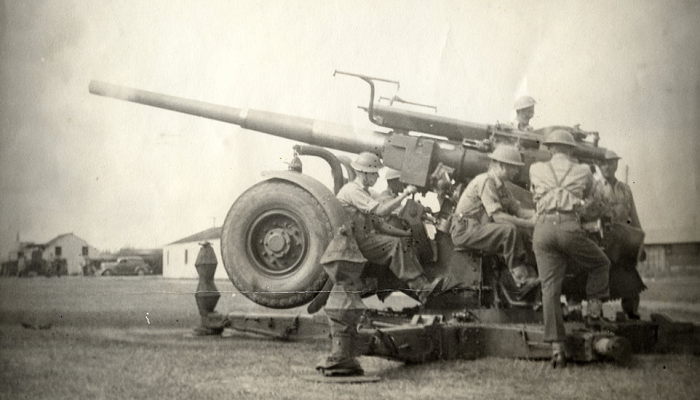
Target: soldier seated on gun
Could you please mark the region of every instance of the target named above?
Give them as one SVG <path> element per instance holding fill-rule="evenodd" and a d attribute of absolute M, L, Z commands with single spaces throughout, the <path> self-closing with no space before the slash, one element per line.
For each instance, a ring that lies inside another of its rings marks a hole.
<path fill-rule="evenodd" d="M 387 183 L 387 188 L 380 193 L 371 196 L 380 203 L 388 202 L 396 198 L 405 189 L 405 185 L 400 181 L 401 171 L 389 168 L 387 168 L 384 177 Z M 389 215 L 384 218 L 388 224 L 394 227 L 405 230 L 409 228 L 405 222 L 399 217 L 402 207 L 400 203 Z"/>
<path fill-rule="evenodd" d="M 524 264 L 526 256 L 523 241 L 523 230 L 531 230 L 534 226 L 534 210 L 523 209 L 504 184 L 514 178 L 523 164 L 519 151 L 513 146 L 501 145 L 488 157 L 492 159 L 488 171 L 475 177 L 463 192 L 455 209 L 450 230 L 453 243 L 456 247 L 501 254 L 504 258 L 517 286 L 531 286 L 537 283 L 534 270 Z"/>
<path fill-rule="evenodd" d="M 424 304 L 428 297 L 441 286 L 442 279 L 429 280 L 419 262 L 414 249 L 409 243 L 411 232 L 396 228 L 386 223 L 383 219 L 399 206 L 405 197 L 417 192 L 416 186 L 408 186 L 394 199 L 381 203 L 372 198 L 368 189 L 376 183 L 379 176 L 378 172 L 382 165 L 380 158 L 373 153 L 363 152 L 350 164 L 357 172 L 356 178 L 342 187 L 337 196 L 341 204 L 347 212 L 353 222 L 353 232 L 361 253 L 370 263 L 378 265 L 387 265 L 393 274 L 410 288 L 415 291 L 420 302 Z"/>
<path fill-rule="evenodd" d="M 514 108 L 516 112 L 516 117 L 512 123 L 513 128 L 518 130 L 525 131 L 532 131 L 533 127 L 529 123 L 534 115 L 534 111 L 536 102 L 532 97 L 528 96 L 522 96 L 516 100 L 514 104 Z"/>

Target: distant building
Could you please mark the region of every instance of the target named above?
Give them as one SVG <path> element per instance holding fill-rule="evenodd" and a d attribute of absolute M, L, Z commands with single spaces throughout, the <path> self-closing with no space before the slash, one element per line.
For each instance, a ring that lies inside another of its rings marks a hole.
<path fill-rule="evenodd" d="M 215 227 L 189 236 L 164 246 L 163 251 L 163 277 L 168 278 L 199 278 L 194 264 L 201 247 L 199 243 L 206 241 L 210 242 L 215 252 L 218 262 L 215 275 L 215 279 L 228 279 L 228 276 L 223 266 L 220 250 L 221 227 Z"/>
<path fill-rule="evenodd" d="M 43 254 L 43 260 L 52 261 L 58 259 L 65 259 L 67 266 L 67 271 L 68 275 L 83 275 L 83 270 L 81 264 L 84 257 L 98 256 L 98 250 L 83 239 L 72 233 L 68 233 L 60 235 L 43 245 L 44 249 Z"/>

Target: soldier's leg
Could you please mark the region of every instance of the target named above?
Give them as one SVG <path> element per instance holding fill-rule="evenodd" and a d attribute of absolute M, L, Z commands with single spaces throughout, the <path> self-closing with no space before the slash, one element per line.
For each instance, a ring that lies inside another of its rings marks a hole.
<path fill-rule="evenodd" d="M 451 233 L 453 242 L 455 246 L 478 250 L 490 253 L 495 253 L 503 255 L 510 271 L 524 261 L 525 255 L 522 239 L 514 225 L 506 223 L 490 223 L 482 224 L 469 219 L 465 219 L 456 223 Z"/>
<path fill-rule="evenodd" d="M 588 278 L 586 284 L 586 294 L 588 299 L 599 300 L 605 300 L 609 295 L 609 278 L 610 262 L 602 250 L 592 241 L 586 237 L 583 231 L 565 231 L 562 235 L 563 245 L 569 257 L 570 264 L 577 269 L 588 273 Z"/>
<path fill-rule="evenodd" d="M 558 231 L 554 225 L 541 224 L 536 226 L 533 238 L 533 247 L 539 270 L 540 280 L 542 284 L 542 293 L 543 313 L 545 329 L 544 342 L 563 342 L 567 339 L 563 319 L 561 301 L 562 283 L 566 272 L 567 256 L 559 251 L 557 240 Z"/>
<path fill-rule="evenodd" d="M 425 276 L 424 272 L 416 256 L 414 249 L 410 246 L 401 238 L 392 236 L 375 234 L 376 235 L 369 235 L 362 241 L 358 244 L 363 256 L 373 263 L 381 265 L 389 264 L 389 268 L 402 282 L 408 282 Z"/>
<path fill-rule="evenodd" d="M 362 375 L 363 371 L 357 359 L 357 325 L 364 310 L 364 306 L 361 301 L 359 295 L 354 296 L 349 294 L 355 290 L 335 285 L 324 310 L 328 318 L 331 332 L 331 347 L 330 354 L 315 367 L 321 373 L 328 376 L 337 375 Z"/>
<path fill-rule="evenodd" d="M 331 334 L 331 350 L 329 355 L 317 365 L 316 369 L 326 376 L 341 375 L 362 375 L 364 372 L 356 358 L 358 356 L 356 339 L 357 335 L 357 326 L 362 314 L 366 308 L 359 295 L 360 283 L 360 275 L 363 268 L 362 264 L 342 261 L 335 261 L 323 265 L 330 278 L 335 284 L 324 307 L 324 311 L 328 317 Z"/>
<path fill-rule="evenodd" d="M 388 262 L 388 267 L 396 277 L 407 285 L 410 289 L 414 290 L 417 298 L 421 303 L 425 303 L 428 297 L 440 288 L 442 280 L 437 278 L 431 282 L 425 273 L 419 261 L 415 252 L 415 248 L 409 244 L 410 242 L 408 238 L 402 238 L 385 235 L 370 235 L 358 244 L 363 256 L 373 263 L 380 265 L 386 265 Z"/>
<path fill-rule="evenodd" d="M 621 299 L 621 303 L 622 309 L 625 313 L 629 319 L 640 319 L 639 313 L 638 308 L 639 310 L 640 297 L 639 293 L 636 293 Z"/>

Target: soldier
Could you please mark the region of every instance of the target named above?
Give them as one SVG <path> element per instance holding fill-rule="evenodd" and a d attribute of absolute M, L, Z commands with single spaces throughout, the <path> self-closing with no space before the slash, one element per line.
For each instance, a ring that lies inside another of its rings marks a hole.
<path fill-rule="evenodd" d="M 382 202 L 396 198 L 404 189 L 403 185 L 400 181 L 401 172 L 395 169 L 387 168 L 385 175 L 385 179 L 387 183 L 387 188 L 383 191 L 375 196 L 374 197 L 376 201 Z"/>
<path fill-rule="evenodd" d="M 513 128 L 518 130 L 525 131 L 532 131 L 533 127 L 529 125 L 529 121 L 533 118 L 536 101 L 532 97 L 528 96 L 521 96 L 516 100 L 514 104 L 514 108 L 516 112 L 516 118 L 512 122 Z"/>
<path fill-rule="evenodd" d="M 562 290 L 562 284 L 568 266 L 589 272 L 586 287 L 586 294 L 588 298 L 588 322 L 602 319 L 602 300 L 608 297 L 608 277 L 610 262 L 601 249 L 583 233 L 577 211 L 578 207 L 589 197 L 594 189 L 594 182 L 590 167 L 579 164 L 571 158 L 576 144 L 571 134 L 563 130 L 555 130 L 549 134 L 544 142 L 552 154 L 550 162 L 537 162 L 530 167 L 531 190 L 536 204 L 537 220 L 534 230 L 533 245 L 542 284 L 545 335 L 544 340 L 551 343 L 553 352 L 552 363 L 553 368 L 566 366 L 566 352 L 565 345 L 566 335 L 560 301 Z"/>
<path fill-rule="evenodd" d="M 611 212 L 612 222 L 635 228 L 643 232 L 630 187 L 626 184 L 616 179 L 615 175 L 620 157 L 614 151 L 606 150 L 605 161 L 600 167 L 604 180 L 599 182 L 595 197 L 604 202 Z M 610 292 L 611 298 L 621 297 L 623 311 L 629 319 L 636 320 L 640 319 L 638 312 L 640 298 L 639 293 L 646 288 L 636 268 L 636 260 L 633 260 L 634 265 L 623 265 L 619 262 L 613 263 L 610 273 Z M 645 255 L 642 250 L 642 259 Z"/>
<path fill-rule="evenodd" d="M 404 189 L 404 184 L 400 182 L 401 172 L 395 169 L 387 168 L 385 175 L 385 179 L 387 183 L 387 188 L 379 194 L 373 195 L 373 198 L 380 203 L 386 202 L 395 199 Z M 399 216 L 400 212 L 402 208 L 400 203 L 385 219 L 388 224 L 400 229 L 406 229 L 408 228 Z"/>
<path fill-rule="evenodd" d="M 532 229 L 534 225 L 534 210 L 523 209 L 504 184 L 517 175 L 523 163 L 519 152 L 514 146 L 502 145 L 489 155 L 492 161 L 487 172 L 479 175 L 472 180 L 462 194 L 455 209 L 450 230 L 453 243 L 456 247 L 460 247 L 492 253 L 499 253 L 505 258 L 506 263 L 518 286 L 535 283 L 535 279 L 524 264 L 526 254 L 523 243 L 523 229 Z"/>
<path fill-rule="evenodd" d="M 357 358 L 362 352 L 357 341 L 357 327 L 361 317 L 366 308 L 360 296 L 363 286 L 361 276 L 366 259 L 362 255 L 356 242 L 347 228 L 343 225 L 335 234 L 334 238 L 325 251 L 320 261 L 333 284 L 333 288 L 328 295 L 327 302 L 324 307 L 324 311 L 328 319 L 330 328 L 331 349 L 329 355 L 325 357 L 317 364 L 316 368 L 323 376 L 355 376 L 365 374 Z"/>
<path fill-rule="evenodd" d="M 379 265 L 388 265 L 391 272 L 411 289 L 415 291 L 420 302 L 424 303 L 430 294 L 437 289 L 441 282 L 438 278 L 430 283 L 416 256 L 414 248 L 408 242 L 411 236 L 410 232 L 395 228 L 386 223 L 383 218 L 387 216 L 400 205 L 404 198 L 418 191 L 416 187 L 410 185 L 393 199 L 380 203 L 370 196 L 368 189 L 375 184 L 378 178 L 378 170 L 382 167 L 382 163 L 377 155 L 367 152 L 363 152 L 350 164 L 357 172 L 356 178 L 342 187 L 337 196 L 340 202 L 348 213 L 354 225 L 353 229 L 355 238 L 362 254 L 369 262 Z"/>

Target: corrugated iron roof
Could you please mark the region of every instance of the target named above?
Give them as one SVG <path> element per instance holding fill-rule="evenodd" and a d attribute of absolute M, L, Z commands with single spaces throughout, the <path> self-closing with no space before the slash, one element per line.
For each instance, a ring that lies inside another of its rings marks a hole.
<path fill-rule="evenodd" d="M 179 244 L 183 243 L 204 241 L 207 240 L 220 239 L 221 235 L 221 227 L 214 227 L 192 235 L 176 241 L 168 244 L 168 245 Z"/>

